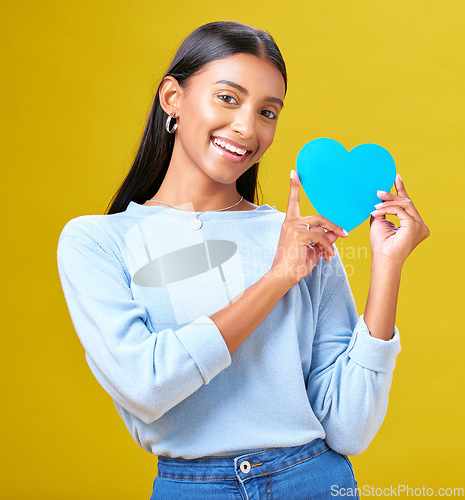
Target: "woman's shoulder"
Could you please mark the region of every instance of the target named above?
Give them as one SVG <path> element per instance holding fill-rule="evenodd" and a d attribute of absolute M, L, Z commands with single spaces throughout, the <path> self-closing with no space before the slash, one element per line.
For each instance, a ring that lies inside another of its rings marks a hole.
<path fill-rule="evenodd" d="M 103 250 L 108 253 L 112 253 L 117 252 L 120 233 L 126 231 L 126 222 L 123 217 L 115 217 L 115 215 L 99 214 L 97 215 L 81 215 L 70 220 L 66 223 L 61 232 L 58 239 L 59 245 L 65 240 L 74 240 L 73 244 L 83 248 L 98 250 Z"/>
<path fill-rule="evenodd" d="M 71 219 L 64 226 L 60 234 L 60 239 L 66 237 L 83 237 L 92 235 L 101 232 L 102 225 L 105 225 L 105 218 L 108 216 L 102 215 L 82 215 Z"/>
<path fill-rule="evenodd" d="M 99 259 L 100 262 L 110 259 L 114 262 L 118 261 L 122 261 L 118 233 L 113 226 L 112 221 L 114 218 L 110 215 L 81 215 L 68 221 L 63 228 L 58 238 L 57 251 L 59 263 L 75 258 L 79 259 L 83 258 L 88 261 Z"/>

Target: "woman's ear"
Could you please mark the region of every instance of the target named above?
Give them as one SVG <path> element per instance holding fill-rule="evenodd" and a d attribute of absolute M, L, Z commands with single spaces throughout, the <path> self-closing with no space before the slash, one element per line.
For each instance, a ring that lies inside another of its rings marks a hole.
<path fill-rule="evenodd" d="M 182 93 L 182 89 L 175 78 L 171 76 L 166 76 L 163 80 L 160 86 L 159 91 L 159 95 L 160 105 L 167 115 L 174 114 L 173 116 L 176 117 L 178 109 L 179 99 Z"/>

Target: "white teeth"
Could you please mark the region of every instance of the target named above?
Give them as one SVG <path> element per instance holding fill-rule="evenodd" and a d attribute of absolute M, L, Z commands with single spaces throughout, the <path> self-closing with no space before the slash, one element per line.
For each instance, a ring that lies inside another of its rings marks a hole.
<path fill-rule="evenodd" d="M 214 138 L 214 143 L 223 148 L 227 150 L 235 153 L 241 156 L 245 155 L 248 151 L 245 149 L 236 148 L 236 147 L 217 138 Z"/>

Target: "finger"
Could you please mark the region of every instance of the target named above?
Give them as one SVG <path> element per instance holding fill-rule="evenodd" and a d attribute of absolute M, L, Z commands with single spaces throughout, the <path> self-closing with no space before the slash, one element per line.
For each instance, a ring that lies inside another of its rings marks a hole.
<path fill-rule="evenodd" d="M 371 215 L 370 218 L 370 228 L 372 224 L 372 223 L 378 220 L 386 220 L 386 216 L 385 214 L 383 215 Z"/>
<path fill-rule="evenodd" d="M 411 200 L 407 199 L 398 199 L 400 200 L 389 201 L 385 201 L 381 203 L 374 205 L 375 209 L 385 208 L 395 206 L 399 206 L 403 208 L 406 212 L 417 220 L 420 220 L 421 218 L 417 210 Z"/>
<path fill-rule="evenodd" d="M 331 256 L 327 256 L 323 249 L 317 244 L 316 243 L 312 243 L 308 245 L 307 244 L 307 249 L 312 259 L 317 260 L 321 257 L 322 255 L 325 260 Z"/>
<path fill-rule="evenodd" d="M 329 231 L 332 231 L 339 236 L 346 237 L 350 234 L 347 231 L 325 218 L 318 214 L 318 215 L 311 216 L 301 217 L 299 221 L 300 223 L 307 224 L 307 223 L 311 226 L 319 226 Z"/>
<path fill-rule="evenodd" d="M 390 207 L 383 207 L 372 212 L 371 214 L 374 218 L 387 215 L 393 215 L 397 216 L 400 221 L 406 221 L 415 222 L 415 219 L 410 215 L 402 208 L 397 205 Z"/>
<path fill-rule="evenodd" d="M 299 180 L 297 172 L 295 170 L 291 170 L 290 181 L 290 190 L 287 209 L 286 212 L 285 220 L 292 220 L 290 219 L 300 218 L 300 205 L 299 184 Z"/>
<path fill-rule="evenodd" d="M 379 190 L 377 192 L 377 197 L 383 201 L 397 201 L 395 200 L 402 201 L 412 201 L 407 197 L 403 197 L 399 195 Z"/>
<path fill-rule="evenodd" d="M 301 230 L 297 231 L 302 235 L 304 243 L 307 245 L 314 243 L 320 246 L 325 251 L 334 256 L 335 252 L 331 242 L 328 239 L 325 232 L 313 229 L 308 230 L 310 231 L 306 231 Z"/>
<path fill-rule="evenodd" d="M 396 176 L 395 185 L 396 191 L 398 195 L 406 198 L 410 198 L 409 197 L 405 189 L 405 187 L 402 179 L 399 173 Z"/>
<path fill-rule="evenodd" d="M 337 240 L 338 236 L 331 231 L 327 231 L 325 234 L 326 237 L 331 244 L 334 251 L 330 256 L 329 252 L 326 249 L 321 247 L 318 243 L 312 243 L 308 246 L 309 250 L 314 249 L 313 258 L 318 258 L 323 255 L 323 259 L 327 262 L 331 262 L 331 256 L 335 255 L 334 245 L 332 244 Z"/>
<path fill-rule="evenodd" d="M 336 234 L 331 231 L 327 231 L 325 234 L 325 235 L 330 243 L 333 245 L 337 239 L 338 237 Z"/>
<path fill-rule="evenodd" d="M 331 255 L 323 248 L 321 251 L 320 255 L 325 261 L 329 263 L 331 260 L 332 255 Z"/>
<path fill-rule="evenodd" d="M 324 234 L 327 238 L 333 249 L 333 253 L 330 255 L 326 252 L 323 253 L 323 257 L 326 262 L 330 262 L 331 260 L 331 256 L 335 256 L 336 255 L 336 251 L 334 246 L 334 242 L 337 240 L 338 236 L 334 233 L 331 231 L 329 231 Z"/>
<path fill-rule="evenodd" d="M 307 246 L 308 250 L 309 253 L 312 259 L 317 260 L 321 257 L 327 262 L 331 262 L 331 257 L 325 248 L 321 247 L 319 244 L 313 243 Z"/>

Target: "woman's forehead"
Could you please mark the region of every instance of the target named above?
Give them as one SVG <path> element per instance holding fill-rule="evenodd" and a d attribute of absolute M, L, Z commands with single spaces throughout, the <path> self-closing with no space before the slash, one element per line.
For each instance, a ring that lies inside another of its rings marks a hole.
<path fill-rule="evenodd" d="M 243 88 L 248 92 L 260 90 L 268 95 L 271 92 L 279 98 L 283 98 L 285 91 L 285 84 L 284 79 L 279 69 L 271 62 L 265 59 L 249 54 L 242 54 L 237 54 L 213 61 L 204 66 L 201 70 L 191 77 L 189 84 L 195 84 L 194 78 L 199 84 L 206 85 L 226 84 L 224 82 L 231 82 L 235 83 Z"/>

